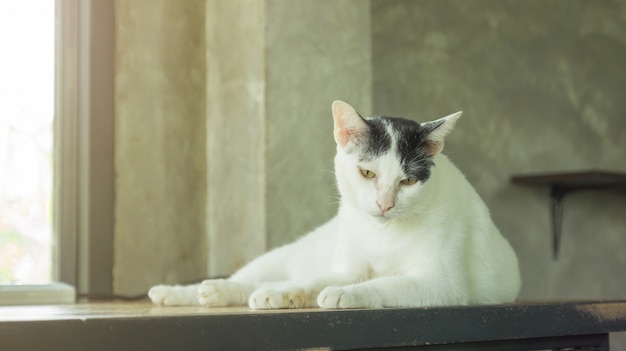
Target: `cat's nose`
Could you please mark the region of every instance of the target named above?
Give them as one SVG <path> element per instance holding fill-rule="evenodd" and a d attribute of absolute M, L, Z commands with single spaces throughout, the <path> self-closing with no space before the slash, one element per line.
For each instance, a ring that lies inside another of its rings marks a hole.
<path fill-rule="evenodd" d="M 395 205 L 394 201 L 385 200 L 381 201 L 379 201 L 377 200 L 376 202 L 379 208 L 383 214 L 392 209 Z"/>

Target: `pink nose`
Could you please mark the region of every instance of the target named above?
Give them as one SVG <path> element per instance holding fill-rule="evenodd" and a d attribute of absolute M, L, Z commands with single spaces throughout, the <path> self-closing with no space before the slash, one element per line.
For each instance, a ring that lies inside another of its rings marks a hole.
<path fill-rule="evenodd" d="M 378 201 L 377 202 L 378 208 L 380 209 L 383 214 L 392 209 L 395 205 L 396 204 L 392 201 L 382 201 L 382 203 Z"/>

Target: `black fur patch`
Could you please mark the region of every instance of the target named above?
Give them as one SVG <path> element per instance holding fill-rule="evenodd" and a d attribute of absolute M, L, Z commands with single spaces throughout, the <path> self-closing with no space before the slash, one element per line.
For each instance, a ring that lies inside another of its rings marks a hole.
<path fill-rule="evenodd" d="M 391 136 L 387 132 L 384 126 L 386 124 L 390 125 L 396 137 L 397 142 L 396 151 L 400 158 L 400 164 L 407 178 L 413 177 L 417 178 L 420 182 L 424 182 L 430 178 L 430 169 L 434 164 L 425 147 L 426 137 L 432 130 L 432 128 L 424 128 L 417 122 L 402 118 L 396 117 L 377 117 L 374 119 L 367 120 L 368 125 L 378 125 L 378 131 L 372 134 L 377 136 L 369 140 L 378 140 L 377 144 L 370 146 L 368 149 L 379 151 L 378 155 L 391 149 Z M 384 132 L 385 138 L 378 137 L 379 131 Z"/>
<path fill-rule="evenodd" d="M 372 118 L 370 119 L 364 119 L 368 127 L 367 135 L 365 138 L 363 147 L 361 154 L 361 160 L 369 160 L 385 153 L 391 149 L 391 137 L 387 132 L 382 119 L 378 118 Z"/>

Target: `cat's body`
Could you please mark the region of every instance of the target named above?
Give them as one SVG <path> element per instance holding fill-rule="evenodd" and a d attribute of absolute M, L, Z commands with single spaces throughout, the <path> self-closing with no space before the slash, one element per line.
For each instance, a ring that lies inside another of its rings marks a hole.
<path fill-rule="evenodd" d="M 443 139 L 459 117 L 458 113 L 433 122 L 420 124 L 406 120 L 376 117 L 363 119 L 349 105 L 336 101 L 333 105 L 337 151 L 335 162 L 337 182 L 342 198 L 337 217 L 298 240 L 258 257 L 226 280 L 209 280 L 197 286 L 156 286 L 148 293 L 155 303 L 167 305 L 201 304 L 207 306 L 247 305 L 254 309 L 315 307 L 332 308 L 385 307 L 406 307 L 503 303 L 514 301 L 521 287 L 517 259 L 513 250 L 494 225 L 483 202 L 458 169 L 440 152 L 443 147 Z"/>

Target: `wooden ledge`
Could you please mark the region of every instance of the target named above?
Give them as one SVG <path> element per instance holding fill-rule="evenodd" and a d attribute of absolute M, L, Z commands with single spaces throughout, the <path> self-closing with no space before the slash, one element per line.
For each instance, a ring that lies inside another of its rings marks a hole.
<path fill-rule="evenodd" d="M 351 349 L 438 345 L 475 348 L 479 345 L 494 344 L 501 348 L 508 348 L 511 344 L 556 347 L 572 347 L 584 344 L 606 344 L 608 350 L 608 333 L 626 330 L 626 301 L 606 302 L 522 303 L 508 305 L 403 309 L 323 310 L 319 309 L 251 311 L 246 308 L 161 307 L 146 302 L 136 303 L 95 303 L 49 306 L 0 307 L 0 349 L 9 350 L 245 350 L 307 349 L 312 348 Z"/>

